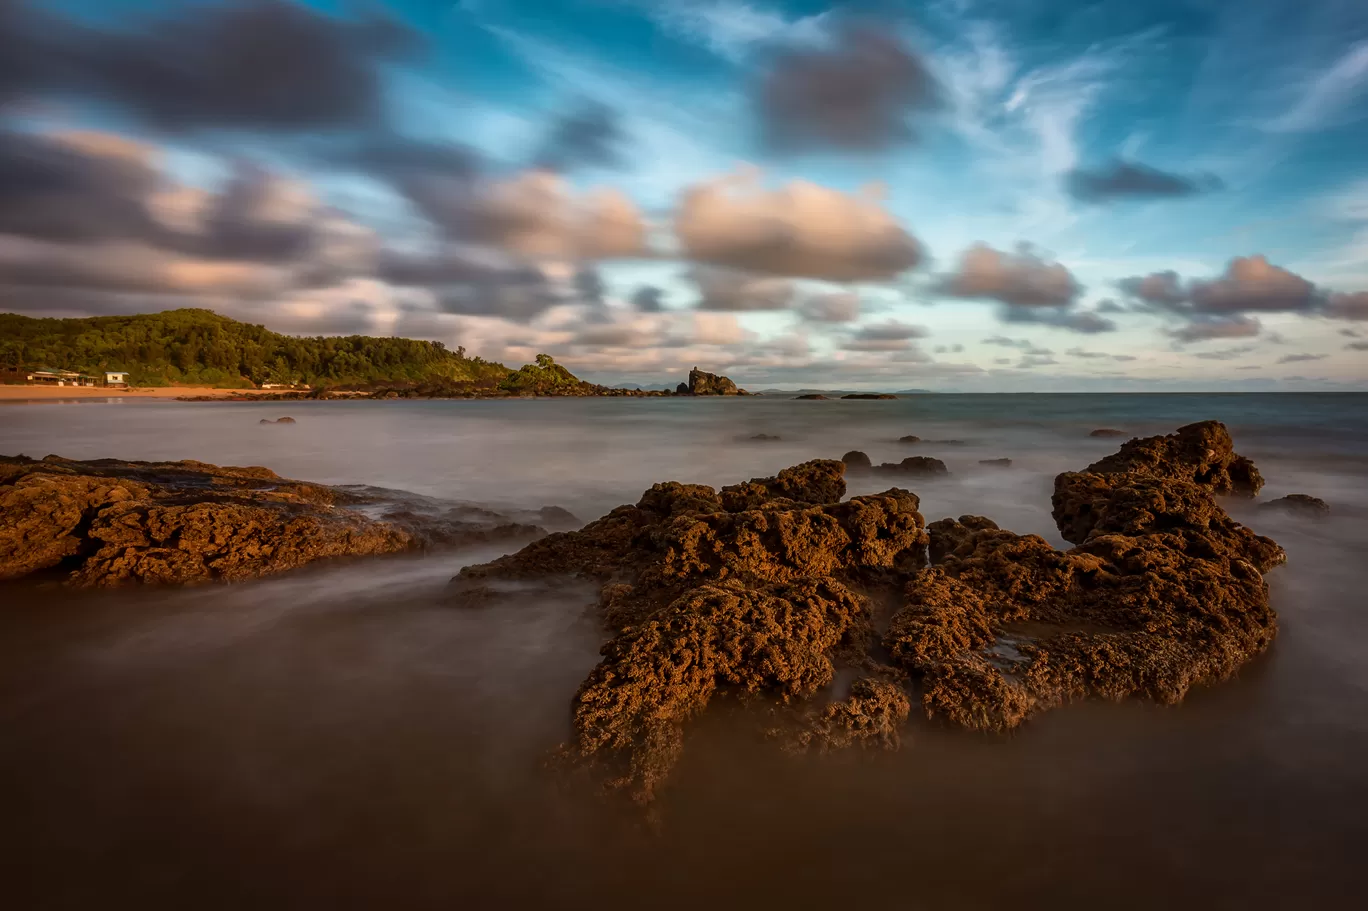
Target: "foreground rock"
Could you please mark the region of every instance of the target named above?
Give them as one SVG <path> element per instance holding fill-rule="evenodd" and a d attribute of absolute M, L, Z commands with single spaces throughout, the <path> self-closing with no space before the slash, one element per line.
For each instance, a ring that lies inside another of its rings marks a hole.
<path fill-rule="evenodd" d="M 426 547 L 532 537 L 542 532 L 538 527 L 510 522 L 496 514 L 428 515 L 399 511 L 375 519 L 360 510 L 377 505 L 377 499 L 339 489 L 281 478 L 269 469 L 221 467 L 194 461 L 151 463 L 113 460 L 74 461 L 52 456 L 39 460 L 0 456 L 0 579 L 17 579 L 47 571 L 76 587 L 104 587 L 143 583 L 163 585 L 239 581 L 296 568 L 322 559 L 392 553 Z"/>
<path fill-rule="evenodd" d="M 1302 494 L 1290 494 L 1261 505 L 1260 510 L 1280 512 L 1304 518 L 1318 519 L 1329 515 L 1331 509 L 1328 503 L 1322 499 L 1313 496 Z"/>
<path fill-rule="evenodd" d="M 917 570 L 927 541 L 916 495 L 897 489 L 840 502 L 845 490 L 842 462 L 816 460 L 764 478 L 720 489 L 671 482 L 654 485 L 634 506 L 622 506 L 577 532 L 548 536 L 505 558 L 464 569 L 454 582 L 459 592 L 479 596 L 496 581 L 566 573 L 601 583 L 598 612 L 614 635 L 573 701 L 575 740 L 565 748 L 570 760 L 608 766 L 610 780 L 643 801 L 650 799 L 680 755 L 684 725 L 722 689 L 786 701 L 811 698 L 832 681 L 838 662 L 860 662 L 871 635 L 869 605 L 858 589 Z M 845 723 L 834 716 L 826 724 L 832 732 Z"/>
<path fill-rule="evenodd" d="M 1192 686 L 1226 679 L 1271 643 L 1277 627 L 1262 574 L 1286 559 L 1281 547 L 1229 519 L 1212 494 L 1257 487 L 1257 470 L 1234 452 L 1224 426 L 1206 421 L 1165 437 L 1134 440 L 1083 472 L 1057 477 L 1053 513 L 1064 537 L 1079 546 L 1061 553 L 1037 536 L 1013 534 L 976 515 L 939 521 L 929 526 L 931 567 L 908 582 L 905 607 L 896 614 L 884 641 L 896 664 L 921 678 L 926 713 L 976 730 L 1011 729 L 1034 713 L 1088 696 L 1115 700 L 1136 695 L 1167 704 L 1179 702 Z"/>

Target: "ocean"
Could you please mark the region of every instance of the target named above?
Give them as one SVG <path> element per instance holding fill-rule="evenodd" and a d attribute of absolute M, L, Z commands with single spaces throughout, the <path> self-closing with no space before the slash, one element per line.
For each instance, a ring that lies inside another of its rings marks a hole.
<path fill-rule="evenodd" d="M 1087 436 L 1101 426 L 1149 436 L 1201 419 L 1222 419 L 1268 481 L 1260 500 L 1301 492 L 1328 500 L 1333 514 L 1320 523 L 1261 511 L 1239 499 L 1224 504 L 1233 516 L 1283 544 L 1290 560 L 1268 576 L 1281 631 L 1272 649 L 1228 683 L 1194 691 L 1182 705 L 1084 703 L 1045 714 L 1003 737 L 966 733 L 912 717 L 898 753 L 864 751 L 793 757 L 759 734 L 765 706 L 722 704 L 689 727 L 683 759 L 650 820 L 543 762 L 569 731 L 569 699 L 595 660 L 604 635 L 583 610 L 594 594 L 571 585 L 554 595 L 488 608 L 463 607 L 446 586 L 460 566 L 497 556 L 498 550 L 395 557 L 315 567 L 250 584 L 165 591 L 70 592 L 13 584 L 0 592 L 0 850 L 9 863 L 0 894 L 14 908 L 137 908 L 812 907 L 840 902 L 915 908 L 1317 907 L 1360 897 L 1368 820 L 1368 395 L 1356 394 L 1078 395 L 913 395 L 893 401 L 796 401 L 788 398 L 214 403 L 127 401 L 0 405 L 0 453 L 265 465 L 288 477 L 333 484 L 365 484 L 498 508 L 562 506 L 587 522 L 663 479 L 722 485 L 857 448 L 877 462 L 930 454 L 949 465 L 948 477 L 911 482 L 928 520 L 974 513 L 1064 546 L 1049 515 L 1052 477 L 1114 451 L 1120 441 Z M 885 489 L 887 478 L 853 482 L 851 494 Z M 296 425 L 260 425 L 287 414 Z"/>

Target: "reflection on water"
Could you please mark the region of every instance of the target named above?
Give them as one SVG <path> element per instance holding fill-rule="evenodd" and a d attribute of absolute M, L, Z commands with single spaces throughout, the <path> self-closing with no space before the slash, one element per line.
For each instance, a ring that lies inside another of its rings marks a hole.
<path fill-rule="evenodd" d="M 460 566 L 494 552 L 385 559 L 312 569 L 244 586 L 162 592 L 67 593 L 11 587 L 0 595 L 0 832 L 12 907 L 583 907 L 807 906 L 854 902 L 902 907 L 1307 907 L 1355 897 L 1368 808 L 1368 610 L 1368 399 L 1357 396 L 930 396 L 893 402 L 671 401 L 212 404 L 128 403 L 123 407 L 22 406 L 0 412 L 0 452 L 259 463 L 304 480 L 369 484 L 528 510 L 554 503 L 591 518 L 664 478 L 721 484 L 858 447 L 880 462 L 915 453 L 943 458 L 952 476 L 914 483 L 928 519 L 975 512 L 1061 543 L 1048 514 L 1051 477 L 1115 449 L 1115 441 L 1087 439 L 1094 426 L 1149 434 L 1205 417 L 1224 418 L 1269 479 L 1266 497 L 1301 491 L 1327 498 L 1336 512 L 1320 525 L 1230 502 L 1232 513 L 1285 545 L 1291 558 L 1269 578 L 1282 629 L 1273 650 L 1229 684 L 1195 693 L 1182 707 L 1089 704 L 1045 715 L 1011 737 L 974 736 L 913 720 L 901 751 L 792 758 L 755 734 L 757 706 L 723 706 L 692 727 L 684 759 L 662 800 L 660 829 L 541 767 L 545 755 L 568 731 L 568 698 L 597 657 L 600 634 L 581 609 L 591 593 L 569 589 L 487 609 L 454 606 L 444 585 Z M 966 441 L 964 446 L 895 443 L 904 434 Z M 297 417 L 294 427 L 256 425 L 267 410 Z M 780 441 L 735 442 L 756 433 L 779 435 Z M 1011 469 L 977 465 L 1010 456 Z"/>

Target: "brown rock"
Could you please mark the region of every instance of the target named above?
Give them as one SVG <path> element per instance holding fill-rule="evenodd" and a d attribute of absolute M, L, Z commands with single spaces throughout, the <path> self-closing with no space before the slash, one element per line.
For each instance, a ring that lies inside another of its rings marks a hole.
<path fill-rule="evenodd" d="M 689 373 L 688 384 L 688 392 L 693 395 L 736 395 L 743 394 L 736 384 L 727 377 L 704 372 L 695 367 Z"/>
<path fill-rule="evenodd" d="M 847 471 L 854 472 L 865 472 L 873 469 L 872 463 L 868 455 L 861 451 L 851 451 L 843 455 L 841 459 L 842 463 L 846 466 Z"/>
<path fill-rule="evenodd" d="M 1317 497 L 1301 494 L 1291 494 L 1260 505 L 1260 511 L 1278 511 L 1306 518 L 1318 519 L 1327 516 L 1331 510 L 1329 504 Z"/>
<path fill-rule="evenodd" d="M 875 471 L 887 473 L 893 473 L 918 477 L 930 477 L 948 474 L 948 470 L 941 460 L 923 456 L 908 457 L 897 463 L 883 463 L 875 467 Z"/>

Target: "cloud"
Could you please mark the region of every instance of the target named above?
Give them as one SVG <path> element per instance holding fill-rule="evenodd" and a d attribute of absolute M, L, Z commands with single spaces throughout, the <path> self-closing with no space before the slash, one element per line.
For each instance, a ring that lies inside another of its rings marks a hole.
<path fill-rule="evenodd" d="M 1337 293 L 1330 295 L 1324 313 L 1328 318 L 1357 321 L 1368 321 L 1368 292 L 1356 292 L 1354 293 Z"/>
<path fill-rule="evenodd" d="M 905 323 L 895 320 L 889 320 L 882 323 L 861 326 L 842 346 L 848 350 L 857 351 L 907 351 L 913 349 L 913 340 L 924 338 L 929 334 L 924 327 Z"/>
<path fill-rule="evenodd" d="M 617 167 L 624 161 L 621 147 L 626 138 L 619 114 L 609 106 L 594 102 L 587 102 L 557 117 L 552 123 L 541 149 L 535 157 L 536 167 L 561 172 L 583 167 Z"/>
<path fill-rule="evenodd" d="M 700 298 L 696 305 L 698 310 L 725 311 L 760 311 L 788 309 L 794 303 L 796 291 L 791 281 L 771 276 L 758 275 L 740 270 L 708 266 L 693 266 L 684 273 L 699 289 Z"/>
<path fill-rule="evenodd" d="M 1345 337 L 1356 338 L 1360 337 L 1360 332 L 1354 329 L 1348 328 L 1340 329 L 1338 334 Z"/>
<path fill-rule="evenodd" d="M 1246 313 L 1311 312 L 1322 304 L 1322 299 L 1311 282 L 1281 267 L 1272 264 L 1261 254 L 1231 259 L 1221 277 L 1208 280 L 1191 280 L 1184 285 L 1177 273 L 1170 271 L 1123 279 L 1118 284 L 1122 291 L 1144 304 L 1184 315 L 1225 315 Z"/>
<path fill-rule="evenodd" d="M 754 86 L 753 102 L 765 149 L 779 153 L 813 150 L 863 151 L 889 148 L 917 138 L 911 120 L 940 106 L 941 90 L 924 60 L 889 32 L 865 26 L 849 26 L 837 32 L 827 47 L 793 47 L 777 52 Z"/>
<path fill-rule="evenodd" d="M 639 288 L 631 295 L 630 301 L 633 307 L 640 312 L 647 313 L 661 312 L 664 308 L 663 304 L 664 292 L 661 288 L 647 285 Z"/>
<path fill-rule="evenodd" d="M 1120 362 L 1127 362 L 1136 360 L 1137 358 L 1131 355 L 1119 355 L 1102 352 L 1089 351 L 1081 348 L 1071 348 L 1064 353 L 1069 356 L 1083 359 L 1094 360 L 1108 359 Z"/>
<path fill-rule="evenodd" d="M 1072 304 L 1082 289 L 1067 268 L 1060 264 L 1045 261 L 1026 247 L 1021 247 L 1016 254 L 999 251 L 979 242 L 962 254 L 957 271 L 941 278 L 936 290 L 941 294 L 959 298 L 996 300 L 1010 307 L 1066 307 Z"/>
<path fill-rule="evenodd" d="M 1346 350 L 1364 351 L 1368 351 L 1368 341 L 1357 341 L 1348 343 L 1345 347 Z"/>
<path fill-rule="evenodd" d="M 693 41 L 734 62 L 742 62 L 759 46 L 777 42 L 787 44 L 816 43 L 825 36 L 828 13 L 792 19 L 787 18 L 781 10 L 742 0 L 698 0 L 686 4 L 668 0 L 651 3 L 650 14 L 662 28 L 684 39 Z"/>
<path fill-rule="evenodd" d="M 1074 168 L 1065 175 L 1065 186 L 1071 197 L 1082 202 L 1099 204 L 1131 199 L 1177 198 L 1216 190 L 1222 188 L 1222 182 L 1213 175 L 1188 176 L 1162 171 L 1140 163 L 1118 160 L 1106 166 L 1094 169 Z"/>
<path fill-rule="evenodd" d="M 1177 329 L 1165 330 L 1165 333 L 1181 344 L 1217 339 L 1256 337 L 1262 329 L 1259 319 L 1238 315 L 1220 318 L 1200 317 Z"/>
<path fill-rule="evenodd" d="M 939 354 L 954 353 L 963 353 L 964 349 L 964 345 L 960 344 L 955 344 L 951 346 L 940 345 L 935 348 L 935 353 Z"/>
<path fill-rule="evenodd" d="M 1222 361 L 1232 360 L 1257 350 L 1254 345 L 1245 345 L 1215 350 L 1195 353 L 1193 356 L 1200 359 Z"/>
<path fill-rule="evenodd" d="M 685 191 L 675 217 L 675 232 L 686 256 L 700 262 L 777 275 L 841 281 L 888 280 L 918 265 L 923 257 L 922 245 L 880 206 L 872 191 L 854 196 L 799 180 L 772 191 L 756 185 L 755 173 L 743 173 L 696 185 Z"/>
<path fill-rule="evenodd" d="M 1100 314 L 1111 313 L 1122 313 L 1127 312 L 1126 308 L 1119 304 L 1113 299 L 1107 298 L 1098 302 L 1095 308 L 1096 312 Z"/>
<path fill-rule="evenodd" d="M 242 0 L 120 17 L 118 28 L 84 19 L 78 21 L 36 11 L 24 2 L 6 2 L 0 27 L 6 48 L 23 48 L 17 63 L 0 67 L 0 98 L 80 94 L 105 99 L 138 119 L 161 130 L 188 131 L 220 128 L 292 133 L 377 122 L 381 114 L 380 66 L 411 57 L 422 44 L 410 29 L 372 9 L 364 19 L 340 19 L 285 0 Z"/>
<path fill-rule="evenodd" d="M 1116 331 L 1118 327 L 1115 321 L 1104 317 L 1092 310 L 1026 308 L 1006 306 L 997 314 L 1003 322 L 1014 323 L 1040 324 L 1083 334 L 1097 334 Z"/>
<path fill-rule="evenodd" d="M 1020 350 L 1029 355 L 1040 356 L 1046 356 L 1054 354 L 1052 350 L 1040 347 L 1030 340 L 1026 339 L 1011 338 L 999 335 L 982 339 L 981 343 L 987 345 L 1015 348 Z"/>
<path fill-rule="evenodd" d="M 1059 362 L 1052 357 L 1045 355 L 1028 355 L 1023 356 L 1016 364 L 1018 369 L 1032 369 L 1037 367 L 1057 365 Z"/>
<path fill-rule="evenodd" d="M 859 317 L 861 301 L 858 294 L 851 292 L 831 292 L 805 295 L 799 304 L 798 311 L 802 318 L 810 322 L 841 323 L 853 321 Z"/>
<path fill-rule="evenodd" d="M 1368 89 L 1368 40 L 1359 40 L 1328 67 L 1302 86 L 1300 97 L 1288 110 L 1263 125 L 1269 132 L 1302 132 L 1320 129 L 1335 124 L 1338 113 Z"/>
<path fill-rule="evenodd" d="M 497 181 L 475 181 L 424 176 L 406 182 L 406 192 L 414 204 L 452 240 L 495 248 L 531 259 L 566 260 L 643 256 L 646 252 L 647 227 L 637 207 L 621 193 L 607 188 L 578 195 L 560 175 L 535 169 Z"/>
<path fill-rule="evenodd" d="M 1329 355 L 1323 354 L 1298 353 L 1286 355 L 1278 359 L 1277 364 L 1283 364 L 1313 361 L 1325 359 Z"/>

